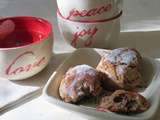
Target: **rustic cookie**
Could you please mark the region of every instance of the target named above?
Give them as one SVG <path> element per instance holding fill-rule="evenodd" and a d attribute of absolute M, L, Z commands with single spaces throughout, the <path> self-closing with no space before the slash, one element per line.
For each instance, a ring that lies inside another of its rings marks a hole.
<path fill-rule="evenodd" d="M 108 53 L 105 54 L 100 61 L 97 67 L 97 70 L 105 74 L 111 79 L 114 84 L 118 86 L 117 87 L 125 89 L 130 89 L 134 88 L 140 84 L 141 82 L 141 76 L 140 71 L 142 58 L 138 52 L 134 49 L 126 48 L 118 48 L 113 50 Z M 105 79 L 103 79 L 104 83 L 106 82 Z M 108 79 L 107 80 L 108 82 Z"/>
<path fill-rule="evenodd" d="M 65 102 L 74 103 L 78 102 L 79 101 L 83 98 L 87 96 L 95 96 L 99 95 L 102 89 L 101 85 L 100 84 L 99 75 L 96 69 L 93 68 L 87 65 L 78 65 L 74 67 L 69 69 L 64 76 L 61 82 L 59 89 L 59 93 L 61 97 Z"/>
<path fill-rule="evenodd" d="M 103 97 L 101 101 L 99 106 L 97 108 L 98 111 L 108 112 L 109 111 L 113 112 L 126 114 L 139 113 L 146 111 L 150 106 L 150 103 L 141 95 L 135 92 L 131 92 L 122 90 L 118 90 L 114 92 L 111 96 L 107 96 Z"/>

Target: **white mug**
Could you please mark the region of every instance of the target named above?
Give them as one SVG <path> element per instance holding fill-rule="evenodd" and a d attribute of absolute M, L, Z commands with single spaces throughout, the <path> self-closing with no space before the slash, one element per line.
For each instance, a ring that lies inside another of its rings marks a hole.
<path fill-rule="evenodd" d="M 57 3 L 59 11 L 62 15 L 64 17 L 67 19 L 72 20 L 88 21 L 97 20 L 101 20 L 110 18 L 116 15 L 122 11 L 121 4 L 122 6 L 122 0 L 72 0 L 68 1 L 64 0 L 57 0 Z"/>
<path fill-rule="evenodd" d="M 120 31 L 120 21 L 119 17 L 121 16 L 122 12 L 112 18 L 103 20 L 89 22 L 87 21 L 75 21 L 69 20 L 63 17 L 59 11 L 57 11 L 58 23 L 60 31 L 65 40 L 72 46 L 75 48 L 90 47 L 103 48 L 107 48 L 108 46 L 109 41 L 110 41 L 113 39 L 118 39 Z"/>
<path fill-rule="evenodd" d="M 11 17 L 0 19 L 0 35 L 1 33 L 0 42 L 0 76 L 1 78 L 5 78 L 11 80 L 20 80 L 25 79 L 34 75 L 38 73 L 43 69 L 44 69 L 49 62 L 50 59 L 52 55 L 53 37 L 52 29 L 52 25 L 47 21 L 41 18 L 32 17 L 28 16 L 20 17 L 21 16 L 17 17 Z"/>

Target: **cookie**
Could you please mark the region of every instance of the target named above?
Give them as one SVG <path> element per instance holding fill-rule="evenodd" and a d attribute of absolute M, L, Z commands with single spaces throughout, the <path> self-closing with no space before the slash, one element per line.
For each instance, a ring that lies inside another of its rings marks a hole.
<path fill-rule="evenodd" d="M 109 111 L 118 113 L 127 114 L 141 113 L 145 111 L 150 108 L 150 103 L 141 95 L 135 92 L 131 92 L 123 90 L 118 90 L 114 92 L 111 96 L 107 96 L 103 97 L 98 107 L 97 108 L 98 111 L 108 112 Z"/>
<path fill-rule="evenodd" d="M 125 48 L 119 48 L 113 50 L 108 53 L 105 54 L 100 61 L 96 69 L 100 72 L 101 72 L 107 76 L 116 86 L 123 89 L 128 89 L 126 90 L 132 89 L 141 84 L 142 78 L 140 72 L 141 67 L 142 59 L 141 55 L 135 49 Z M 104 78 L 104 77 L 103 81 L 104 83 L 109 80 Z"/>
<path fill-rule="evenodd" d="M 96 69 L 95 69 L 90 66 L 83 64 L 85 65 L 78 65 L 74 67 L 69 69 L 64 76 L 62 80 L 59 88 L 59 92 L 60 96 L 65 102 L 72 103 L 76 103 L 82 99 L 82 98 L 91 96 L 95 96 L 99 95 L 102 89 L 99 77 L 99 75 Z"/>

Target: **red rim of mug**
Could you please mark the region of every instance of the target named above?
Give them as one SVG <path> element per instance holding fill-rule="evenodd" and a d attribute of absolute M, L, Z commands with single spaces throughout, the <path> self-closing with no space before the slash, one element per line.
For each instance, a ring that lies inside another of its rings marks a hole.
<path fill-rule="evenodd" d="M 123 13 L 123 11 L 121 11 L 116 15 L 110 18 L 105 19 L 101 20 L 91 20 L 93 21 L 89 20 L 74 20 L 65 18 L 60 12 L 58 8 L 57 10 L 57 15 L 61 17 L 63 19 L 74 22 L 88 23 L 94 23 L 107 22 L 114 20 L 120 17 Z"/>
<path fill-rule="evenodd" d="M 52 24 L 48 21 L 42 18 L 39 18 L 39 17 L 33 17 L 33 16 L 15 16 L 15 17 L 5 17 L 5 18 L 0 18 L 0 24 L 1 24 L 1 22 L 6 21 L 6 20 L 13 20 L 13 21 L 15 20 L 15 21 L 18 21 L 19 20 L 19 21 L 27 22 L 31 24 L 31 21 L 34 22 L 35 20 L 37 20 L 37 24 L 38 22 L 41 22 L 41 24 L 44 24 L 45 26 L 44 27 L 47 27 L 47 31 L 46 31 L 46 34 L 45 37 L 43 37 L 42 39 L 36 41 L 29 44 L 18 46 L 17 47 L 0 48 L 1 51 L 3 51 L 3 50 L 13 50 L 13 49 L 19 49 L 20 48 L 28 47 L 28 46 L 35 45 L 35 44 L 38 44 L 46 40 L 50 37 L 50 35 L 52 35 L 52 33 L 53 31 L 52 30 L 53 28 L 52 28 Z M 28 22 L 28 20 L 31 20 L 30 22 Z M 36 23 L 35 24 L 36 24 Z"/>

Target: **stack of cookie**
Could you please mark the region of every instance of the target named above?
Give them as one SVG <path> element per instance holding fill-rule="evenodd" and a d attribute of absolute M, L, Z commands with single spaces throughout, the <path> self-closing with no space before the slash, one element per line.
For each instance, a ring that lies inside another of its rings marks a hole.
<path fill-rule="evenodd" d="M 87 98 L 91 98 L 100 97 L 101 100 L 98 105 L 96 110 L 105 112 L 110 111 L 118 113 L 123 113 L 127 114 L 134 113 L 138 113 L 146 111 L 150 106 L 150 103 L 141 95 L 137 92 L 133 92 L 137 89 L 137 86 L 140 86 L 143 81 L 142 78 L 140 70 L 141 68 L 142 62 L 142 58 L 140 54 L 139 54 L 137 50 L 128 48 L 118 48 L 106 53 L 101 59 L 99 63 L 96 68 L 96 69 L 90 66 L 86 65 L 78 65 L 69 69 L 63 77 L 59 89 L 60 97 L 66 102 L 73 103 L 77 103 Z"/>

